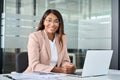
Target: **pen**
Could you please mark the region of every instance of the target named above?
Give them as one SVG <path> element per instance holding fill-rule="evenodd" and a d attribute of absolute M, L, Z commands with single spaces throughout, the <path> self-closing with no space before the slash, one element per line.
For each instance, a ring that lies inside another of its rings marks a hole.
<path fill-rule="evenodd" d="M 3 75 L 3 76 L 13 80 L 17 80 L 8 75 Z"/>

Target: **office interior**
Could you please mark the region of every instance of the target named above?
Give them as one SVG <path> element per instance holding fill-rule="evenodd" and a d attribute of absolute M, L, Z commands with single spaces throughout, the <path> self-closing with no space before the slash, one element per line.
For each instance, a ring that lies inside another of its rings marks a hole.
<path fill-rule="evenodd" d="M 76 65 L 78 69 L 81 69 L 83 66 L 86 53 L 87 50 L 105 50 L 112 49 L 114 52 L 111 63 L 110 68 L 113 69 L 120 69 L 120 50 L 119 48 L 120 44 L 119 29 L 120 31 L 119 24 L 119 0 L 0 0 L 0 35 L 0 73 L 10 73 L 11 71 L 15 71 L 16 65 L 15 67 L 16 55 L 22 52 L 27 52 L 27 45 L 28 37 L 30 33 L 36 31 L 37 26 L 45 10 L 50 9 L 55 9 L 59 10 L 62 14 L 64 22 L 64 27 L 65 33 L 67 36 L 67 42 L 68 52 L 70 56 L 72 62 Z"/>

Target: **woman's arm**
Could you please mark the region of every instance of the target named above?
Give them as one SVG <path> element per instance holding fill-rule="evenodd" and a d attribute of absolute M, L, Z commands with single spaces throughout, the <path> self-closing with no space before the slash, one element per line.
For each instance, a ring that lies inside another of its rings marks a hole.
<path fill-rule="evenodd" d="M 28 47 L 28 51 L 29 65 L 32 69 L 32 71 L 45 71 L 50 72 L 53 68 L 53 66 L 48 65 L 44 65 L 49 63 L 49 61 L 47 61 L 43 60 L 45 61 L 45 64 L 41 64 L 41 61 L 40 60 L 44 61 L 41 59 L 39 58 L 41 58 L 41 54 L 45 53 L 44 54 L 46 53 L 44 52 L 40 52 L 42 48 L 41 49 L 40 43 L 38 37 L 38 35 L 34 33 L 33 33 L 29 36 Z M 47 58 L 46 56 L 47 56 L 47 54 L 44 58 Z M 41 51 L 46 51 L 44 50 L 43 50 Z M 45 59 L 47 60 L 49 59 Z M 39 35 L 40 37 L 40 34 Z"/>

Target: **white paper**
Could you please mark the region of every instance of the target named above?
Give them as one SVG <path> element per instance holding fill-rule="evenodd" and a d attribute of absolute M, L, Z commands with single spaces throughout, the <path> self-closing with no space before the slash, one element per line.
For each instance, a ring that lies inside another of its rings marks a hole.
<path fill-rule="evenodd" d="M 31 73 L 17 73 L 7 74 L 10 76 L 15 79 L 20 80 L 44 80 L 42 79 L 47 80 L 57 80 L 59 78 L 66 77 L 67 75 L 68 74 L 58 73 L 44 72 L 35 72 Z"/>

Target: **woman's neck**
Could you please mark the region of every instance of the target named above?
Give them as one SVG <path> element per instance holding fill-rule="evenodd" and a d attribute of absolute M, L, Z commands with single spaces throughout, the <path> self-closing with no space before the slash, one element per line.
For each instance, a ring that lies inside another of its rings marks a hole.
<path fill-rule="evenodd" d="M 53 34 L 47 33 L 49 40 L 53 41 L 55 36 L 55 34 Z"/>

